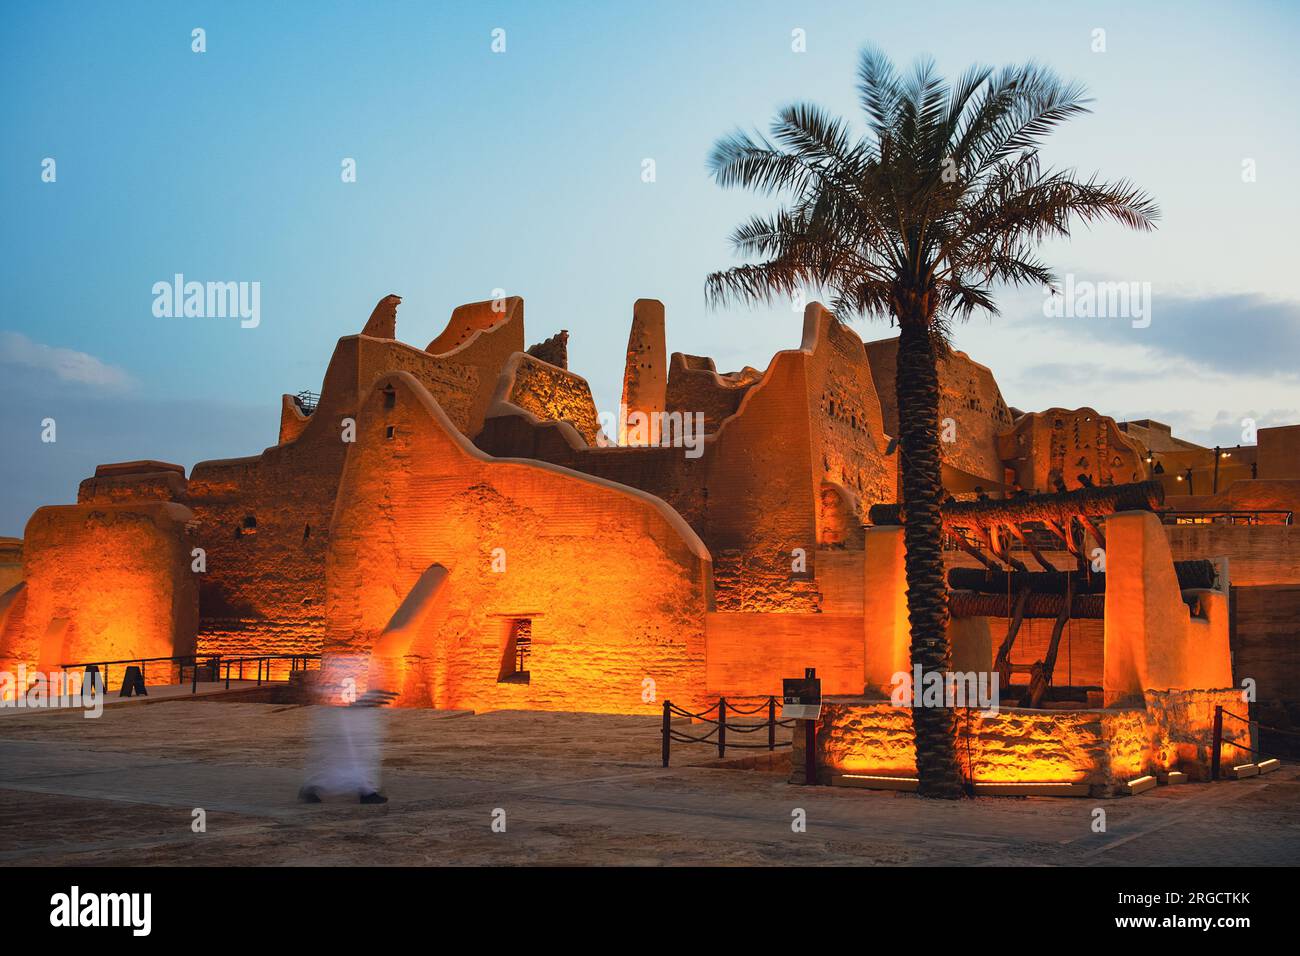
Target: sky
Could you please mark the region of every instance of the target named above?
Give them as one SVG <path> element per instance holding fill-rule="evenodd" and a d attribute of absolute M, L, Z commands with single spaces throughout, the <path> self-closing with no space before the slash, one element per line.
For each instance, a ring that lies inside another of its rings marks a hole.
<path fill-rule="evenodd" d="M 101 462 L 154 458 L 181 463 L 258 453 L 277 439 L 280 394 L 318 389 L 337 338 L 358 332 L 379 298 L 399 293 L 398 337 L 421 348 L 441 330 L 454 306 L 498 294 L 524 296 L 528 342 L 568 329 L 570 368 L 589 379 L 601 410 L 616 409 L 633 300 L 650 296 L 666 303 L 669 350 L 714 357 L 721 371 L 766 366 L 775 350 L 798 347 L 802 318 L 791 307 L 707 309 L 703 291 L 706 274 L 737 263 L 726 237 L 746 217 L 775 208 L 776 200 L 714 185 L 705 163 L 713 142 L 736 129 L 765 129 L 780 106 L 816 102 L 864 129 L 853 86 L 860 48 L 875 43 L 903 67 L 927 55 L 950 77 L 976 62 L 999 66 L 1034 59 L 1089 87 L 1094 111 L 1052 135 L 1044 162 L 1138 182 L 1163 208 L 1159 231 L 1137 235 L 1106 224 L 1042 250 L 1058 274 L 1084 282 L 1149 283 L 1147 319 L 1045 316 L 1042 289 L 1002 290 L 999 317 L 979 316 L 957 330 L 954 344 L 993 369 L 1007 403 L 1022 410 L 1089 405 L 1115 418 L 1159 418 L 1191 441 L 1238 443 L 1243 417 L 1262 425 L 1300 422 L 1300 294 L 1296 291 L 1300 134 L 1295 103 L 1300 6 L 1293 3 L 948 3 L 784 2 L 274 3 L 6 3 L 0 12 L 0 535 L 19 535 L 36 506 L 75 501 L 77 484 Z M 260 320 L 155 316 L 153 286 L 180 273 L 190 280 L 260 283 Z M 891 334 L 884 323 L 856 324 L 866 341 Z M 343 182 L 343 161 L 355 161 L 355 182 Z M 205 52 L 194 52 L 194 29 L 205 30 Z M 56 422 L 55 442 L 41 441 L 48 418 Z"/>

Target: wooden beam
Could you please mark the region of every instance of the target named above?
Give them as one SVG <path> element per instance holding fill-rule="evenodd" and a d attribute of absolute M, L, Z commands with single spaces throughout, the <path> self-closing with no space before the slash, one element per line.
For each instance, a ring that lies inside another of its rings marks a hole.
<path fill-rule="evenodd" d="M 1070 617 L 1073 598 L 1073 578 L 1068 578 L 1066 595 L 1054 625 L 1047 653 L 1045 659 L 1034 667 L 1027 694 L 1026 707 L 1038 708 L 1047 688 L 1051 683 L 1060 643 L 1064 628 Z"/>
<path fill-rule="evenodd" d="M 1027 588 L 1022 590 L 1018 596 L 1013 614 L 1008 627 L 1008 631 L 1000 647 L 995 660 L 995 669 L 999 675 L 1000 686 L 1009 686 L 1011 674 L 1010 665 L 1010 654 L 1016 637 L 1022 623 L 1030 592 Z"/>

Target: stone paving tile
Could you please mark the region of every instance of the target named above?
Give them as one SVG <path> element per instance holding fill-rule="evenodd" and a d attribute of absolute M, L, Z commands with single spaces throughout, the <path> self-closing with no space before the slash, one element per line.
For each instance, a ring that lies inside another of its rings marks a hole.
<path fill-rule="evenodd" d="M 1300 782 L 1290 766 L 1266 778 L 1213 785 L 1186 784 L 1120 800 L 993 798 L 951 803 L 926 801 L 909 794 L 788 786 L 783 774 L 698 767 L 713 756 L 705 747 L 677 753 L 671 769 L 660 768 L 656 718 L 505 712 L 474 715 L 407 710 L 386 711 L 385 806 L 296 802 L 313 708 L 278 705 L 178 701 L 146 707 L 116 709 L 91 722 L 71 713 L 9 717 L 0 728 L 0 863 L 295 865 L 299 864 L 908 865 L 1293 865 L 1300 861 Z M 1094 834 L 1090 826 L 1096 805 L 1107 810 L 1107 833 Z M 190 831 L 195 806 L 207 811 L 207 833 Z M 791 810 L 807 812 L 807 832 L 791 832 Z M 491 832 L 492 811 L 506 810 L 507 832 Z"/>

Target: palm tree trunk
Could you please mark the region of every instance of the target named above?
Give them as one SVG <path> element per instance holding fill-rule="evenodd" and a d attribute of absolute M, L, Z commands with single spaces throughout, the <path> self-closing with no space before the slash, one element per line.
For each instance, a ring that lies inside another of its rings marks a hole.
<path fill-rule="evenodd" d="M 947 638 L 948 594 L 943 565 L 941 508 L 943 491 L 940 462 L 938 419 L 939 386 L 934 350 L 927 321 L 914 319 L 900 321 L 901 331 L 896 363 L 896 392 L 898 411 L 907 594 L 913 670 L 919 665 L 923 674 L 950 671 L 951 649 Z M 953 708 L 919 706 L 923 685 L 912 688 L 916 698 L 913 716 L 920 795 L 956 799 L 964 792 L 956 757 L 956 723 Z"/>

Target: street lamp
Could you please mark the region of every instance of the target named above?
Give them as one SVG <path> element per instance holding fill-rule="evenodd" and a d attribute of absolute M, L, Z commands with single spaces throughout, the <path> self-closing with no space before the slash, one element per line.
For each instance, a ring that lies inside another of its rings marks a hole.
<path fill-rule="evenodd" d="M 1214 451 L 1214 464 L 1212 494 L 1217 494 L 1218 481 L 1220 461 L 1231 456 L 1230 452 L 1224 450 L 1219 446 L 1215 446 Z"/>

